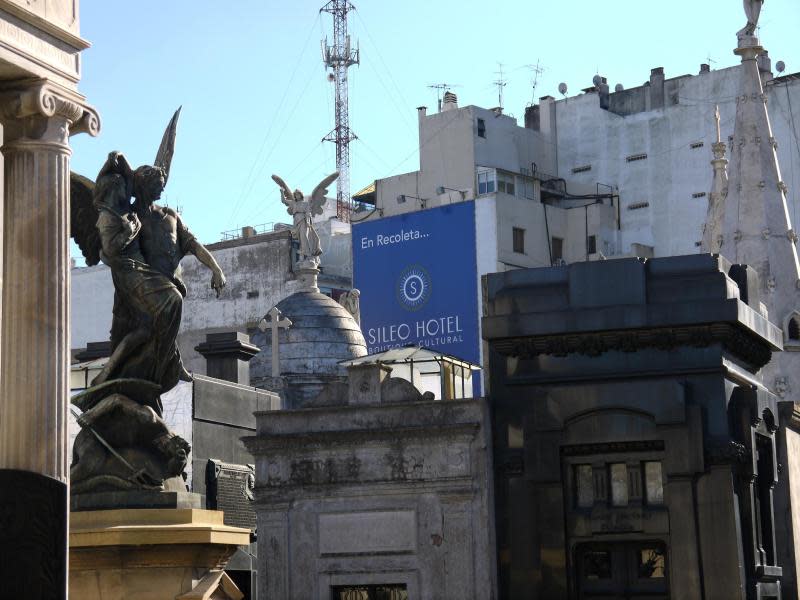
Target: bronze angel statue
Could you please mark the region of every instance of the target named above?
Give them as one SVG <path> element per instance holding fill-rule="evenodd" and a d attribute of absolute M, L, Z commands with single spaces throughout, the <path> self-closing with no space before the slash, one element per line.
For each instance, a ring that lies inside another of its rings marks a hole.
<path fill-rule="evenodd" d="M 319 263 L 319 257 L 322 253 L 319 237 L 313 226 L 313 216 L 322 214 L 328 188 L 339 176 L 339 172 L 335 172 L 321 181 L 314 189 L 310 197 L 306 198 L 298 188 L 293 193 L 283 179 L 276 175 L 272 175 L 272 179 L 280 186 L 282 202 L 286 205 L 288 214 L 293 215 L 293 236 L 299 239 L 301 262 L 312 262 L 316 267 Z"/>
<path fill-rule="evenodd" d="M 118 410 L 120 415 L 131 414 L 140 408 L 152 410 L 156 415 L 143 415 L 140 422 L 151 422 L 154 416 L 164 430 L 159 395 L 174 387 L 181 380 L 192 380 L 183 365 L 176 341 L 179 329 L 186 288 L 181 278 L 180 261 L 186 254 L 193 254 L 212 271 L 211 286 L 219 294 L 226 282 L 224 274 L 212 255 L 192 234 L 174 210 L 154 204 L 160 197 L 168 180 L 180 108 L 167 127 L 154 163 L 133 170 L 122 153 L 111 151 L 95 182 L 74 174 L 71 181 L 71 233 L 91 267 L 101 261 L 110 268 L 115 291 L 111 335 L 112 354 L 90 388 L 73 398 L 73 403 L 84 411 L 81 424 L 92 423 L 92 409 L 101 407 L 105 419 Z M 107 429 L 104 434 L 110 439 L 115 438 L 115 432 Z M 117 399 L 110 407 L 108 400 L 111 396 Z M 150 438 L 154 430 L 149 426 Z"/>

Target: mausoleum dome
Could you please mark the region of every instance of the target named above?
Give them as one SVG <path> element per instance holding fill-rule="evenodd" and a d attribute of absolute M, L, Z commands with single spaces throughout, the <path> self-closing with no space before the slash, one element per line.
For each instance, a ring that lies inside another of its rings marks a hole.
<path fill-rule="evenodd" d="M 281 312 L 280 320 L 291 320 L 291 327 L 278 329 L 279 347 L 280 383 L 271 378 L 272 335 L 270 330 L 256 332 L 251 339 L 263 350 L 250 362 L 252 383 L 257 386 L 281 391 L 283 408 L 301 408 L 314 399 L 327 384 L 337 381 L 346 382 L 346 369 L 340 365 L 341 361 L 358 358 L 367 355 L 366 342 L 358 324 L 347 310 L 333 299 L 319 292 L 306 289 L 295 293 L 280 301 L 275 307 Z"/>
<path fill-rule="evenodd" d="M 310 291 L 300 291 L 289 296 L 276 305 L 284 317 L 291 320 L 292 324 L 288 329 L 280 331 L 280 361 L 281 375 L 306 374 L 333 375 L 346 375 L 345 369 L 339 365 L 339 361 L 365 356 L 367 352 L 366 343 L 359 326 L 348 311 L 336 301 L 320 292 Z"/>

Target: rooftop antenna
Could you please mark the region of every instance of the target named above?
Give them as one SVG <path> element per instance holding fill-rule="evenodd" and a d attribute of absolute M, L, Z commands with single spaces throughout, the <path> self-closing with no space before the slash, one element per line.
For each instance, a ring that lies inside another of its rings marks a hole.
<path fill-rule="evenodd" d="M 441 83 L 437 83 L 426 86 L 429 88 L 437 90 L 437 100 L 438 112 L 441 112 L 442 108 L 442 92 L 450 89 L 456 87 L 462 87 L 458 84 Z"/>
<path fill-rule="evenodd" d="M 532 91 L 532 96 L 531 105 L 534 105 L 536 100 L 536 89 L 538 84 L 538 80 L 539 76 L 543 73 L 545 69 L 540 65 L 540 61 L 537 57 L 537 62 L 534 66 L 534 64 L 523 65 L 531 71 L 532 75 L 531 83 Z"/>
<path fill-rule="evenodd" d="M 349 143 L 358 137 L 349 128 L 348 91 L 348 67 L 361 63 L 359 48 L 351 48 L 350 36 L 347 32 L 347 13 L 356 8 L 347 0 L 330 0 L 319 11 L 331 13 L 333 20 L 333 44 L 329 45 L 326 37 L 322 42 L 322 55 L 325 66 L 331 69 L 335 86 L 335 128 L 324 137 L 323 141 L 335 142 L 336 148 L 336 167 L 339 173 L 337 185 L 337 216 L 340 220 L 349 221 L 351 206 L 349 169 L 350 162 L 349 151 Z"/>
<path fill-rule="evenodd" d="M 498 88 L 498 105 L 502 112 L 503 106 L 503 88 L 507 85 L 507 81 L 504 77 L 503 67 L 503 63 L 498 62 L 499 70 L 494 72 L 498 75 L 498 79 L 493 82 Z"/>
<path fill-rule="evenodd" d="M 706 61 L 709 66 L 717 62 L 711 56 L 709 51 L 707 58 L 706 56 Z"/>

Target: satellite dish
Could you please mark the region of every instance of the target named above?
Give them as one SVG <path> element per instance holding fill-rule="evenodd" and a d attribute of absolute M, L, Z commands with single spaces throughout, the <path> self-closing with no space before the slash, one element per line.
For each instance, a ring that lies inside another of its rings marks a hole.
<path fill-rule="evenodd" d="M 567 91 L 568 88 L 566 83 L 562 82 L 558 85 L 558 90 L 562 95 L 566 95 Z"/>
<path fill-rule="evenodd" d="M 786 68 L 785 65 L 784 61 L 778 61 L 776 64 L 776 70 L 780 73 L 784 72 L 785 68 Z"/>
<path fill-rule="evenodd" d="M 602 77 L 598 74 L 597 74 L 593 77 L 592 81 L 594 86 L 599 88 L 599 87 L 602 83 Z"/>
<path fill-rule="evenodd" d="M 624 90 L 624 86 L 620 83 L 619 83 L 615 85 L 615 92 L 621 92 Z"/>
<path fill-rule="evenodd" d="M 329 73 L 327 76 L 327 78 L 329 82 L 333 82 L 335 79 L 335 77 L 333 73 Z"/>

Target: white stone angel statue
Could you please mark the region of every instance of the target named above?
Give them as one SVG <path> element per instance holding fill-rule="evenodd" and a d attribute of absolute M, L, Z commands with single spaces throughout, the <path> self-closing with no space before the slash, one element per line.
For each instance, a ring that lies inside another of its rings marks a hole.
<path fill-rule="evenodd" d="M 298 188 L 293 193 L 283 179 L 276 175 L 272 175 L 272 179 L 280 186 L 282 201 L 287 207 L 287 212 L 293 216 L 293 235 L 299 240 L 300 248 L 301 262 L 312 261 L 316 266 L 319 262 L 319 257 L 322 253 L 319 235 L 315 231 L 312 220 L 313 216 L 322 214 L 329 185 L 338 178 L 339 173 L 335 172 L 321 181 L 314 189 L 310 197 L 306 197 Z"/>

